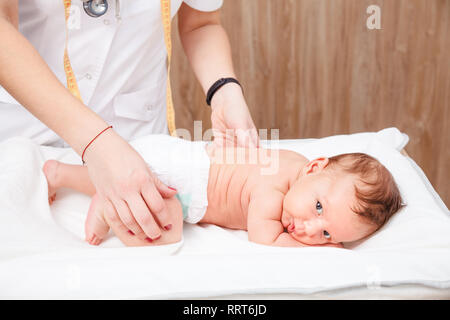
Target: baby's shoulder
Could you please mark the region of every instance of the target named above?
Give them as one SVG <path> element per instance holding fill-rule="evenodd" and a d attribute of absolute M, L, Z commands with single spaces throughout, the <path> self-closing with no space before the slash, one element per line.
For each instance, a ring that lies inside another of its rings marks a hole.
<path fill-rule="evenodd" d="M 302 162 L 308 162 L 308 160 L 306 157 L 299 153 L 291 150 L 285 149 L 281 149 L 279 150 L 280 154 L 280 158 L 287 161 Z"/>
<path fill-rule="evenodd" d="M 301 154 L 290 150 L 282 149 L 279 153 L 280 175 L 286 177 L 286 173 L 288 174 L 287 177 L 289 177 L 297 172 L 303 168 L 309 161 L 308 159 Z"/>

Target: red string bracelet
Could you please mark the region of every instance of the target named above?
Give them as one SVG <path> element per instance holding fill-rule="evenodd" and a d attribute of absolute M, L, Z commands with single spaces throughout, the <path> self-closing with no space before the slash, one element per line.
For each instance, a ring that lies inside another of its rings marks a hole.
<path fill-rule="evenodd" d="M 94 140 L 107 130 L 113 127 L 111 126 L 109 126 L 103 130 L 94 137 L 87 145 L 84 149 L 82 155 L 82 157 L 81 157 L 83 165 L 85 164 L 84 157 L 84 155 L 88 147 L 92 144 Z"/>

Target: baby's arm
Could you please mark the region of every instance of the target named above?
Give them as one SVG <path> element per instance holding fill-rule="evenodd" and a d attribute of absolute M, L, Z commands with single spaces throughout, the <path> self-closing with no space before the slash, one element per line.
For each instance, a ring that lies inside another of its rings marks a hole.
<path fill-rule="evenodd" d="M 275 190 L 266 190 L 251 198 L 248 211 L 247 227 L 248 231 L 248 239 L 253 242 L 272 246 L 295 247 L 304 247 L 306 245 L 296 240 L 289 234 L 285 232 L 281 220 L 282 207 L 284 195 L 280 192 Z"/>

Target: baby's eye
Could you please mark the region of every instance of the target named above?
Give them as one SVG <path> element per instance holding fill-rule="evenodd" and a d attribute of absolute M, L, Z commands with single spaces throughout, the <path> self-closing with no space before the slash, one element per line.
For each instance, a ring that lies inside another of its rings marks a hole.
<path fill-rule="evenodd" d="M 325 230 L 324 229 L 323 234 L 326 239 L 330 239 L 331 237 L 329 233 Z"/>
<path fill-rule="evenodd" d="M 318 200 L 316 203 L 316 209 L 319 215 L 322 214 L 323 209 L 321 204 Z"/>

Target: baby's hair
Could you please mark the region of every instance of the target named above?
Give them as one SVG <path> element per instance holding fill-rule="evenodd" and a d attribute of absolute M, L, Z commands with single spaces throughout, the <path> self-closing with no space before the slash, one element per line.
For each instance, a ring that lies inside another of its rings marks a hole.
<path fill-rule="evenodd" d="M 392 216 L 404 206 L 402 200 L 399 190 L 390 172 L 376 159 L 366 154 L 360 153 L 350 153 L 336 156 L 329 158 L 329 163 L 327 168 L 338 168 L 342 170 L 346 173 L 354 174 L 358 177 L 358 181 L 355 185 L 355 193 L 358 204 L 352 210 L 366 221 L 374 225 L 378 231 Z"/>

